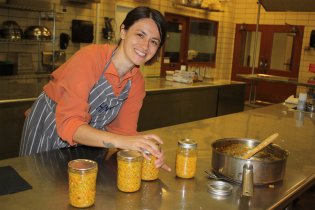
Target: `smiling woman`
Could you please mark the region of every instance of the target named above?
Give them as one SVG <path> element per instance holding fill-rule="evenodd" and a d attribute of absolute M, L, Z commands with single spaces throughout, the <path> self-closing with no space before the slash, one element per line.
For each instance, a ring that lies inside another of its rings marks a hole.
<path fill-rule="evenodd" d="M 113 147 L 138 151 L 148 151 L 157 158 L 155 165 L 170 170 L 168 166 L 164 164 L 164 155 L 157 145 L 149 139 L 155 139 L 160 145 L 164 142 L 155 134 L 139 135 L 137 131 L 137 123 L 139 114 L 145 94 L 144 79 L 139 68 L 142 64 L 152 64 L 155 60 L 161 47 L 164 43 L 166 30 L 164 18 L 160 12 L 148 7 L 137 7 L 128 13 L 120 28 L 120 39 L 118 46 L 102 45 L 90 45 L 78 51 L 74 56 L 52 73 L 51 79 L 35 102 L 25 122 L 20 149 L 20 155 L 29 155 L 35 153 L 72 146 L 78 144 L 99 147 Z"/>

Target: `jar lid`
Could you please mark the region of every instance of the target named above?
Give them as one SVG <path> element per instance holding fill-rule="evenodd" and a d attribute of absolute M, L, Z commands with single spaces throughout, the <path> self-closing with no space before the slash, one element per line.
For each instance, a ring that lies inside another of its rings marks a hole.
<path fill-rule="evenodd" d="M 193 141 L 195 140 L 189 139 L 183 139 L 178 141 L 178 145 L 184 148 L 196 148 L 197 146 L 197 142 Z"/>
<path fill-rule="evenodd" d="M 212 193 L 213 194 L 222 196 L 229 195 L 232 193 L 233 186 L 229 183 L 223 181 L 211 180 L 213 181 L 209 181 L 208 186 L 208 192 Z"/>
<path fill-rule="evenodd" d="M 97 167 L 97 163 L 94 161 L 86 159 L 75 159 L 77 160 L 73 160 L 68 163 L 68 167 L 74 170 L 82 171 L 86 171 Z"/>
<path fill-rule="evenodd" d="M 136 159 L 143 156 L 142 155 L 140 152 L 131 150 L 122 150 L 117 153 L 117 157 L 119 157 L 126 160 L 132 160 Z"/>

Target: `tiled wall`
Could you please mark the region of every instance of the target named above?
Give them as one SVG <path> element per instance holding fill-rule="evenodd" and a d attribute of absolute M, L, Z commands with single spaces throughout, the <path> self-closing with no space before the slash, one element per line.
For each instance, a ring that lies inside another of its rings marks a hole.
<path fill-rule="evenodd" d="M 92 20 L 97 26 L 98 30 L 94 40 L 98 43 L 106 43 L 106 41 L 102 36 L 101 30 L 104 26 L 104 16 L 115 18 L 115 11 L 116 5 L 135 7 L 139 5 L 147 5 L 159 10 L 163 13 L 165 12 L 174 13 L 201 18 L 204 18 L 219 21 L 219 28 L 217 48 L 216 67 L 208 70 L 208 76 L 217 79 L 230 79 L 233 53 L 235 24 L 242 23 L 255 24 L 257 16 L 258 8 L 256 0 L 221 0 L 223 12 L 209 12 L 197 9 L 187 8 L 174 4 L 174 0 L 101 0 L 101 4 L 93 4 L 82 6 L 75 6 L 68 3 L 63 3 L 67 0 L 49 0 L 55 7 L 57 12 L 56 33 L 58 39 L 61 32 L 65 32 L 71 34 L 70 28 L 72 19 Z M 285 23 L 301 25 L 305 25 L 303 44 L 303 48 L 309 45 L 310 32 L 315 29 L 315 12 L 267 12 L 261 7 L 260 24 L 285 24 Z M 36 23 L 37 19 L 36 15 L 21 11 L 9 11 L 5 9 L 0 9 L 0 22 L 9 18 L 18 21 L 24 29 L 28 25 Z M 305 80 L 314 75 L 308 71 L 308 65 L 315 62 L 315 49 L 311 50 L 302 50 L 300 72 L 300 78 Z M 142 68 L 143 72 L 145 76 L 159 76 L 160 63 L 157 63 L 152 66 Z M 70 41 L 68 49 L 66 51 L 68 58 L 79 49 L 88 44 L 83 44 L 73 43 Z M 4 57 L 7 51 L 13 50 L 14 46 L 0 44 L 0 59 Z M 27 45 L 22 47 L 19 45 L 19 49 L 24 52 L 32 51 L 37 52 L 37 47 Z M 36 66 L 37 56 L 33 54 L 34 66 Z M 58 40 L 55 45 L 58 51 L 59 45 Z M 46 43 L 45 48 L 49 50 L 50 45 Z M 51 25 L 51 22 L 43 22 L 44 24 Z M 99 13 L 99 19 L 96 18 Z"/>

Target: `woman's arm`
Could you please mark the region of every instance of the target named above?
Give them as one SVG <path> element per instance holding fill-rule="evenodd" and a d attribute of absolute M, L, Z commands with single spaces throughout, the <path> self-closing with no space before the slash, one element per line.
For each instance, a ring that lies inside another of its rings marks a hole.
<path fill-rule="evenodd" d="M 149 134 L 133 136 L 125 136 L 112 133 L 96 129 L 86 124 L 79 127 L 74 134 L 73 138 L 74 142 L 84 145 L 92 146 L 96 147 L 115 148 L 125 149 L 138 151 L 144 154 L 144 151 L 149 151 L 153 155 L 157 157 L 156 166 L 161 167 L 169 172 L 172 169 L 164 163 L 164 156 L 163 151 L 159 150 L 158 146 L 152 139 L 159 143 L 159 144 L 163 144 L 163 141 L 157 136 L 153 134 Z"/>

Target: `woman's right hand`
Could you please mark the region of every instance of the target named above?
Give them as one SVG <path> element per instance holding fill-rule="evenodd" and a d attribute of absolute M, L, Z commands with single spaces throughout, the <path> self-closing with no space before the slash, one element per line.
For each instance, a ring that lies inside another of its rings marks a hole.
<path fill-rule="evenodd" d="M 161 168 L 167 171 L 171 171 L 171 169 L 164 161 L 164 154 L 162 150 L 161 151 L 159 145 L 164 143 L 163 142 L 158 136 L 157 136 L 153 134 L 144 134 L 146 135 L 134 136 L 126 136 L 126 139 L 123 139 L 121 142 L 122 145 L 116 145 L 118 148 L 123 149 L 135 150 L 141 152 L 144 157 L 145 158 L 149 158 L 145 152 L 146 151 L 147 151 L 157 158 L 156 163 L 156 167 Z"/>
<path fill-rule="evenodd" d="M 123 136 L 120 141 L 116 142 L 115 148 L 116 147 L 122 149 L 134 150 L 140 152 L 145 156 L 144 152 L 147 151 L 151 153 L 153 155 L 157 157 L 161 155 L 161 152 L 158 145 L 163 143 L 163 142 L 157 135 L 151 134 L 143 134 L 145 135 L 131 136 Z"/>

